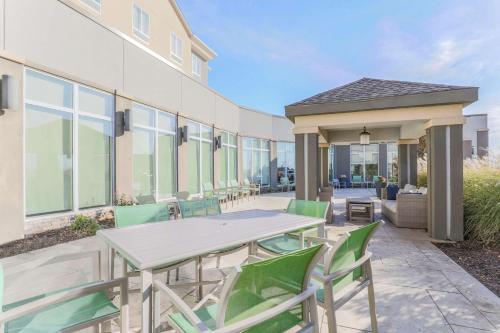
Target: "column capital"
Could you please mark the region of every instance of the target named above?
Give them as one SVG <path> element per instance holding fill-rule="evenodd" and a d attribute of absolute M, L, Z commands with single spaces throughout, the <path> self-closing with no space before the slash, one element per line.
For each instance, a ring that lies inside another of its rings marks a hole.
<path fill-rule="evenodd" d="M 461 116 L 460 117 L 446 118 L 439 118 L 431 119 L 425 123 L 425 129 L 436 126 L 458 125 L 462 125 L 465 124 L 465 117 Z"/>
<path fill-rule="evenodd" d="M 418 144 L 419 140 L 417 139 L 399 139 L 397 142 L 398 145 L 405 144 Z"/>
<path fill-rule="evenodd" d="M 328 143 L 320 143 L 318 144 L 319 148 L 329 148 L 330 146 L 330 144 Z"/>

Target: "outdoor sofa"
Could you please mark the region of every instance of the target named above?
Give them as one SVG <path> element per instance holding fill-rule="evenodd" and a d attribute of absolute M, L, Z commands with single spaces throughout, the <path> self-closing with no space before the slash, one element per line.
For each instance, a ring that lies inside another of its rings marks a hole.
<path fill-rule="evenodd" d="M 404 191 L 397 194 L 396 200 L 382 200 L 382 214 L 386 217 L 397 227 L 405 228 L 426 229 L 427 227 L 427 195 L 425 190 L 420 190 L 420 192 L 409 193 Z"/>

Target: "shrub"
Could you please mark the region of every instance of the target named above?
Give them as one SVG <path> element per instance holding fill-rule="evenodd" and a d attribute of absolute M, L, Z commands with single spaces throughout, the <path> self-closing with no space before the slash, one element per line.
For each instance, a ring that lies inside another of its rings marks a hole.
<path fill-rule="evenodd" d="M 417 187 L 427 187 L 427 173 L 426 171 L 422 171 L 417 174 Z"/>
<path fill-rule="evenodd" d="M 124 194 L 121 194 L 119 198 L 115 200 L 115 205 L 118 206 L 129 206 L 134 205 L 134 200 L 128 196 Z"/>
<path fill-rule="evenodd" d="M 500 245 L 500 164 L 492 158 L 488 160 L 467 160 L 464 164 L 464 232 L 467 239 L 474 240 L 486 245 Z"/>
<path fill-rule="evenodd" d="M 99 230 L 100 229 L 100 225 L 98 223 L 94 218 L 87 216 L 81 215 L 77 215 L 70 225 L 71 230 L 81 232 L 86 234 L 95 235 L 98 229 Z"/>

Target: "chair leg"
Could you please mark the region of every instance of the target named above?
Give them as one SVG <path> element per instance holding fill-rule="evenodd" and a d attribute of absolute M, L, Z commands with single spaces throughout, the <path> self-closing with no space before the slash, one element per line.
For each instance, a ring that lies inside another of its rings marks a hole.
<path fill-rule="evenodd" d="M 320 319 L 318 315 L 317 307 L 317 303 L 315 295 L 312 295 L 309 299 L 308 303 L 309 309 L 310 322 L 312 322 L 314 326 L 313 331 L 315 333 L 319 333 L 320 331 Z"/>
<path fill-rule="evenodd" d="M 371 265 L 371 261 L 370 259 L 365 266 L 368 277 L 370 280 L 370 282 L 367 288 L 368 288 L 368 297 L 370 313 L 371 325 L 371 330 L 373 333 L 377 333 L 378 332 L 378 328 L 376 314 L 375 298 L 373 281 L 372 274 Z"/>
<path fill-rule="evenodd" d="M 325 291 L 325 308 L 327 316 L 328 324 L 328 332 L 333 333 L 337 333 L 336 319 L 334 307 L 334 300 L 333 291 L 330 285 L 324 289 Z"/>
<path fill-rule="evenodd" d="M 216 260 L 216 267 L 217 269 L 220 268 L 221 257 L 219 255 Z"/>
<path fill-rule="evenodd" d="M 170 283 L 170 271 L 171 270 L 167 271 L 167 275 L 166 284 L 169 285 Z"/>
<path fill-rule="evenodd" d="M 178 266 L 176 269 L 176 281 L 179 281 L 179 277 L 180 269 Z"/>
<path fill-rule="evenodd" d="M 203 280 L 202 269 L 202 258 L 201 256 L 196 259 L 196 276 L 197 274 L 196 282 L 200 282 Z M 197 300 L 198 302 L 202 300 L 203 296 L 203 287 L 201 283 L 199 284 L 197 291 Z"/>

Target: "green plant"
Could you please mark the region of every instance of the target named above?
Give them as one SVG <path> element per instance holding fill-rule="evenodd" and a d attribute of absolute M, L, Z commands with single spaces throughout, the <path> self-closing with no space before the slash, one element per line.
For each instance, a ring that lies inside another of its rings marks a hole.
<path fill-rule="evenodd" d="M 486 160 L 469 160 L 464 163 L 464 216 L 465 238 L 476 241 L 486 245 L 500 245 L 500 164 L 492 159 Z"/>
<path fill-rule="evenodd" d="M 132 198 L 125 194 L 121 194 L 119 198 L 115 200 L 115 205 L 118 206 L 130 206 L 134 205 L 134 201 Z"/>
<path fill-rule="evenodd" d="M 422 171 L 417 174 L 417 187 L 427 187 L 427 173 L 426 171 Z"/>
<path fill-rule="evenodd" d="M 71 230 L 81 232 L 92 235 L 95 235 L 98 229 L 99 231 L 100 227 L 100 226 L 95 218 L 83 215 L 76 215 L 70 226 Z"/>

